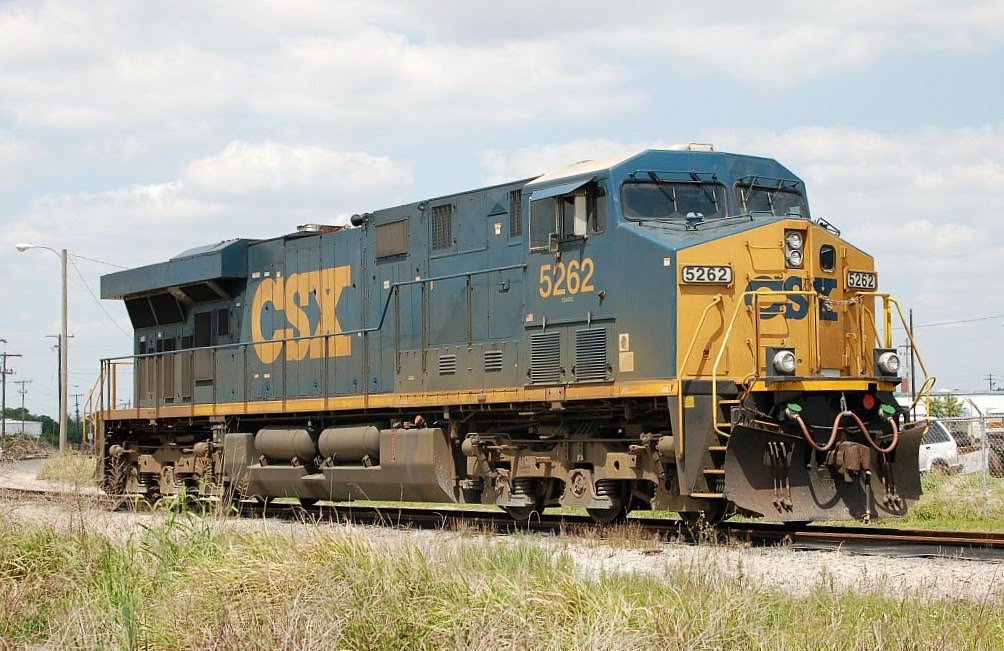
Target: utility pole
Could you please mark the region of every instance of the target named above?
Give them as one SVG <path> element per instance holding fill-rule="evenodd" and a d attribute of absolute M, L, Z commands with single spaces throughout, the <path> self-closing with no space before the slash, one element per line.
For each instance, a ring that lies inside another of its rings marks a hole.
<path fill-rule="evenodd" d="M 2 360 L 2 370 L 0 370 L 0 377 L 2 377 L 2 389 L 0 389 L 0 393 L 2 393 L 2 402 L 0 408 L 2 411 L 2 417 L 0 417 L 0 433 L 6 434 L 6 381 L 7 375 L 15 373 L 13 369 L 8 370 L 7 365 L 7 359 L 10 357 L 21 357 L 21 355 L 6 352 L 0 353 Z M 6 340 L 0 340 L 4 343 L 7 343 Z"/>
<path fill-rule="evenodd" d="M 26 417 L 25 398 L 27 391 L 26 385 L 33 382 L 30 380 L 19 380 L 14 382 L 20 385 L 19 393 L 21 394 L 21 433 L 24 434 L 24 426 Z"/>
<path fill-rule="evenodd" d="M 992 392 L 994 389 L 994 377 L 992 373 L 988 373 L 985 379 L 987 379 L 989 384 L 989 390 Z"/>
<path fill-rule="evenodd" d="M 46 335 L 47 338 L 57 338 L 57 349 L 59 357 L 59 443 L 59 451 L 62 453 L 66 451 L 67 443 L 67 434 L 66 413 L 68 408 L 67 387 L 66 349 L 68 342 L 64 340 L 74 336 L 66 334 L 66 300 L 65 277 L 65 250 L 63 250 L 63 314 L 62 331 L 60 335 Z"/>
<path fill-rule="evenodd" d="M 77 434 L 81 439 L 81 444 L 84 444 L 82 429 L 81 430 L 80 410 L 79 399 L 84 394 L 80 393 L 75 393 L 71 395 L 73 395 L 75 399 L 75 416 L 76 430 Z"/>

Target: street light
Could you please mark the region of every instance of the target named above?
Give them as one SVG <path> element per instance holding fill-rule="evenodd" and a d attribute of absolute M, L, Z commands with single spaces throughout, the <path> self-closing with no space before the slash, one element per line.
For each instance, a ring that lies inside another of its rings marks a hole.
<path fill-rule="evenodd" d="M 24 252 L 30 249 L 44 249 L 58 256 L 61 261 L 61 281 L 62 297 L 60 351 L 60 385 L 59 408 L 59 449 L 61 453 L 66 451 L 67 443 L 68 368 L 67 359 L 68 340 L 67 335 L 67 252 L 65 248 L 59 251 L 46 246 L 28 243 L 18 243 L 15 248 L 20 252 Z"/>

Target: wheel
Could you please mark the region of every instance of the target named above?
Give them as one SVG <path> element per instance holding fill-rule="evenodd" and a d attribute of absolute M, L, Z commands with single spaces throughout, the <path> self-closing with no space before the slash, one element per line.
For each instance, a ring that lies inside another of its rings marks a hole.
<path fill-rule="evenodd" d="M 315 498 L 305 498 L 301 497 L 299 500 L 300 506 L 304 508 L 310 508 L 316 505 L 319 499 Z"/>
<path fill-rule="evenodd" d="M 539 516 L 542 512 L 542 509 L 531 506 L 525 506 L 523 507 L 502 507 L 505 512 L 516 521 L 521 522 L 528 522 L 535 513 Z"/>
<path fill-rule="evenodd" d="M 930 470 L 931 474 L 946 475 L 950 473 L 950 468 L 946 461 L 939 459 L 932 463 Z"/>
<path fill-rule="evenodd" d="M 505 512 L 516 521 L 521 522 L 528 522 L 535 513 L 539 517 L 543 511 L 542 499 L 535 505 L 516 507 L 512 507 L 508 506 L 502 507 Z"/>
<path fill-rule="evenodd" d="M 708 505 L 705 509 L 698 511 L 679 512 L 680 518 L 688 529 L 704 527 L 714 527 L 732 514 L 729 511 L 729 502 L 721 500 Z"/>
<path fill-rule="evenodd" d="M 628 513 L 628 508 L 623 504 L 608 508 L 599 509 L 597 508 L 587 508 L 587 512 L 594 522 L 598 524 L 603 524 L 620 523 L 625 521 Z"/>

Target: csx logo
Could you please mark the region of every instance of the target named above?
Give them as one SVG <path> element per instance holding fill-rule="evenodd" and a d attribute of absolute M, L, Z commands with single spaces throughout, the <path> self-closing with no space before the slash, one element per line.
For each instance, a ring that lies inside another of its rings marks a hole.
<path fill-rule="evenodd" d="M 789 295 L 786 302 L 779 302 L 774 298 L 766 298 L 760 301 L 759 311 L 761 319 L 766 320 L 773 318 L 780 314 L 786 319 L 799 320 L 804 319 L 808 313 L 810 301 L 808 296 L 802 295 Z M 762 288 L 774 291 L 803 291 L 803 278 L 793 276 L 784 279 L 761 276 L 751 280 L 746 287 L 747 292 L 755 291 Z M 837 285 L 837 281 L 832 278 L 814 278 L 812 284 L 815 291 L 822 296 L 828 296 Z M 836 321 L 838 316 L 829 306 L 826 301 L 819 301 L 819 317 L 821 321 Z M 747 306 L 752 306 L 753 296 L 746 295 L 745 301 Z"/>
<path fill-rule="evenodd" d="M 351 337 L 347 335 L 330 338 L 320 336 L 342 332 L 335 309 L 342 291 L 351 281 L 349 265 L 319 270 L 292 274 L 286 277 L 264 278 L 255 290 L 251 308 L 252 339 L 256 353 L 263 363 L 273 363 L 285 349 L 285 358 L 290 361 L 299 361 L 307 357 L 314 359 L 323 358 L 326 344 L 329 357 L 351 356 Z M 311 336 L 319 337 L 314 339 L 283 342 L 278 340 Z"/>

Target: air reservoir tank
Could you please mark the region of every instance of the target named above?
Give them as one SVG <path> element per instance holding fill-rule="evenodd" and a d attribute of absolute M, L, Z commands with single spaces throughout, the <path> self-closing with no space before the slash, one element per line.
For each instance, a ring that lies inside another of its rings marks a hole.
<path fill-rule="evenodd" d="M 367 455 L 372 459 L 374 465 L 379 465 L 380 439 L 380 431 L 375 425 L 329 428 L 322 431 L 318 441 L 320 453 L 324 458 L 333 457 L 334 462 L 338 464 L 361 464 Z"/>
<path fill-rule="evenodd" d="M 317 455 L 317 447 L 309 432 L 305 429 L 283 428 L 263 428 L 255 435 L 255 447 L 258 453 L 271 460 L 288 462 L 295 458 L 301 461 L 310 461 Z"/>

